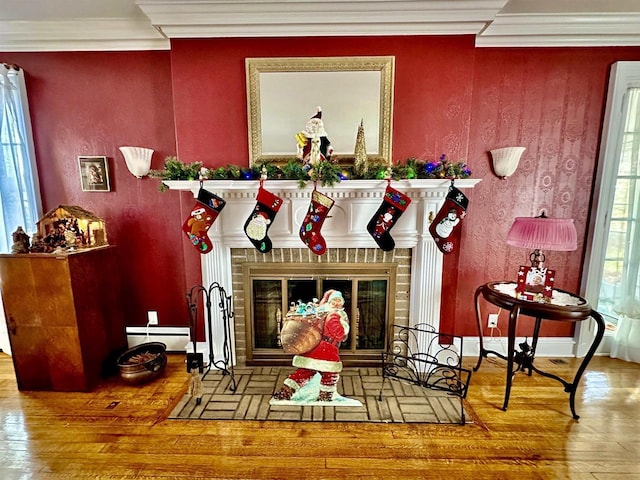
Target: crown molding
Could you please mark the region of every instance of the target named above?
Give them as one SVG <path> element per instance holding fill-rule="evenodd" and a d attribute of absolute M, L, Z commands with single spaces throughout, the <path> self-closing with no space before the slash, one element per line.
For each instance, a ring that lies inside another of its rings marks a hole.
<path fill-rule="evenodd" d="M 476 34 L 492 20 L 507 0 L 462 0 L 452 1 L 396 0 L 332 0 L 282 0 L 278 1 L 260 0 L 233 1 L 215 0 L 188 1 L 172 0 L 137 0 L 137 4 L 155 26 L 169 38 L 242 37 L 264 37 L 388 35 L 463 34 Z"/>
<path fill-rule="evenodd" d="M 4 21 L 0 30 L 0 51 L 10 52 L 15 51 L 116 51 L 139 50 L 170 50 L 170 41 L 165 37 L 146 20 L 112 19 L 75 19 L 71 20 L 41 21 Z"/>
<path fill-rule="evenodd" d="M 112 12 L 113 16 L 103 17 L 109 10 L 69 10 L 74 5 L 68 2 L 58 4 L 61 11 L 60 18 L 54 20 L 50 16 L 57 0 L 36 0 L 49 3 L 47 13 L 39 19 L 37 11 L 27 5 L 24 10 L 0 20 L 0 52 L 21 51 L 81 51 L 170 50 L 170 38 L 261 37 L 384 36 L 428 35 L 476 35 L 476 47 L 640 46 L 640 2 L 636 0 L 471 0 L 122 0 L 117 5 L 124 6 L 130 1 L 132 7 Z"/>
<path fill-rule="evenodd" d="M 493 22 L 485 29 L 476 36 L 476 47 L 512 47 L 585 46 L 640 46 L 640 12 L 629 12 L 627 13 L 572 13 L 562 14 L 554 13 L 532 14 L 498 14 Z"/>

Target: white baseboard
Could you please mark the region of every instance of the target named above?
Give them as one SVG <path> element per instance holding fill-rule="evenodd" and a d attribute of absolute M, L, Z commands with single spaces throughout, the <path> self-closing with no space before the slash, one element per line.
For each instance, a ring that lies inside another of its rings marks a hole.
<path fill-rule="evenodd" d="M 165 344 L 167 352 L 185 352 L 190 341 L 190 329 L 187 327 L 169 327 L 151 326 L 147 327 L 129 326 L 126 329 L 127 339 L 129 348 L 148 342 L 160 342 Z"/>
<path fill-rule="evenodd" d="M 192 352 L 193 348 L 190 338 L 190 331 L 188 327 L 160 327 L 156 326 L 144 327 L 136 327 L 128 326 L 126 330 L 129 348 L 143 343 L 156 341 L 166 344 L 168 352 Z M 574 357 L 575 341 L 573 337 L 540 337 L 538 342 L 536 357 Z M 484 337 L 484 347 L 506 355 L 507 337 Z M 463 350 L 464 356 L 477 356 L 479 352 L 479 339 L 474 336 L 463 337 Z M 204 355 L 205 364 L 209 360 L 205 342 L 197 342 L 196 350 Z M 526 337 L 516 337 L 516 346 L 524 341 Z M 530 337 L 527 342 L 531 343 Z"/>
<path fill-rule="evenodd" d="M 539 337 L 536 352 L 536 357 L 575 357 L 574 349 L 575 345 L 575 341 L 573 337 Z M 484 349 L 492 350 L 502 354 L 506 355 L 507 345 L 507 337 L 483 337 Z M 479 353 L 479 339 L 475 336 L 463 337 L 463 356 L 477 356 Z M 517 337 L 515 343 L 516 347 L 525 340 L 525 337 Z M 531 344 L 531 337 L 526 340 Z"/>

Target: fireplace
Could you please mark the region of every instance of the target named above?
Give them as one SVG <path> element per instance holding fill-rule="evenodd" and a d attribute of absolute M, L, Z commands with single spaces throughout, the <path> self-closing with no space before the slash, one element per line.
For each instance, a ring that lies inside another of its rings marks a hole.
<path fill-rule="evenodd" d="M 283 204 L 269 231 L 274 247 L 268 254 L 259 253 L 250 243 L 243 230 L 244 222 L 254 208 L 259 183 L 255 181 L 205 181 L 203 187 L 227 200 L 225 208 L 209 231 L 214 250 L 201 257 L 202 279 L 204 285 L 217 281 L 232 295 L 234 314 L 232 348 L 235 364 L 280 364 L 286 359 L 274 349 L 250 336 L 256 328 L 255 319 L 250 318 L 255 306 L 248 296 L 252 289 L 246 286 L 243 269 L 265 264 L 274 281 L 288 278 L 286 269 L 293 264 L 305 265 L 308 274 L 305 278 L 319 282 L 357 276 L 361 266 L 377 265 L 383 269 L 396 269 L 396 277 L 387 277 L 387 282 L 395 281 L 393 290 L 386 284 L 385 323 L 378 335 L 386 336 L 391 323 L 411 325 L 428 322 L 438 330 L 442 284 L 442 256 L 428 231 L 429 221 L 434 217 L 446 195 L 451 181 L 446 180 L 404 180 L 393 182 L 393 186 L 409 196 L 412 202 L 391 231 L 397 247 L 389 252 L 380 251 L 365 228 L 381 202 L 386 185 L 385 180 L 367 180 L 347 181 L 320 190 L 334 199 L 335 203 L 321 230 L 329 249 L 323 256 L 316 256 L 305 247 L 298 235 L 298 229 L 308 209 L 312 188 L 299 189 L 296 181 L 267 181 L 264 187 L 283 198 Z M 360 339 L 351 338 L 349 355 L 354 362 L 367 362 L 377 354 L 378 347 L 357 349 Z M 169 189 L 189 191 L 196 197 L 200 184 L 196 181 L 165 181 Z M 222 320 L 214 315 L 212 325 L 213 351 L 221 352 Z M 455 182 L 456 187 L 463 189 L 475 186 L 480 180 L 460 179 Z M 347 265 L 351 271 L 331 271 L 332 266 Z M 351 311 L 358 317 L 357 307 Z M 278 277 L 278 268 L 285 272 Z"/>
<path fill-rule="evenodd" d="M 296 308 L 298 302 L 307 303 L 330 289 L 340 290 L 345 298 L 345 311 L 349 315 L 350 333 L 340 347 L 343 364 L 350 366 L 365 366 L 379 363 L 393 324 L 408 325 L 411 249 L 397 249 L 388 253 L 376 248 L 330 249 L 320 258 L 304 247 L 300 249 L 275 249 L 265 256 L 255 249 L 232 249 L 233 292 L 235 309 L 236 351 L 238 363 L 250 365 L 289 365 L 292 357 L 284 353 L 279 342 L 279 336 L 286 313 L 291 307 Z"/>

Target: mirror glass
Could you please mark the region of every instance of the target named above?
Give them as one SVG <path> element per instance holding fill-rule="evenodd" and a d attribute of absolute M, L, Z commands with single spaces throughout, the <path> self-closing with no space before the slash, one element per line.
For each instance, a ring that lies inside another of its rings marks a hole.
<path fill-rule="evenodd" d="M 286 162 L 296 156 L 295 134 L 303 130 L 307 121 L 317 113 L 317 108 L 321 107 L 324 126 L 334 151 L 333 156 L 341 162 L 348 163 L 353 161 L 357 131 L 362 120 L 364 128 L 366 149 L 370 161 L 379 160 L 391 162 L 391 136 L 393 89 L 394 57 L 315 57 L 311 58 L 246 58 L 250 164 L 266 161 Z"/>

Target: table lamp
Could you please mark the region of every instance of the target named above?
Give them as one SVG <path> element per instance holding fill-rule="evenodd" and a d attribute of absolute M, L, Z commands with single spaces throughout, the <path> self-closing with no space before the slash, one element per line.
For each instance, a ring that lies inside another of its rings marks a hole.
<path fill-rule="evenodd" d="M 518 247 L 534 249 L 530 256 L 531 266 L 537 268 L 543 268 L 545 259 L 542 250 L 563 251 L 572 251 L 577 249 L 577 234 L 573 219 L 561 218 L 548 218 L 544 212 L 538 217 L 517 217 L 514 222 L 507 236 L 507 244 Z"/>

